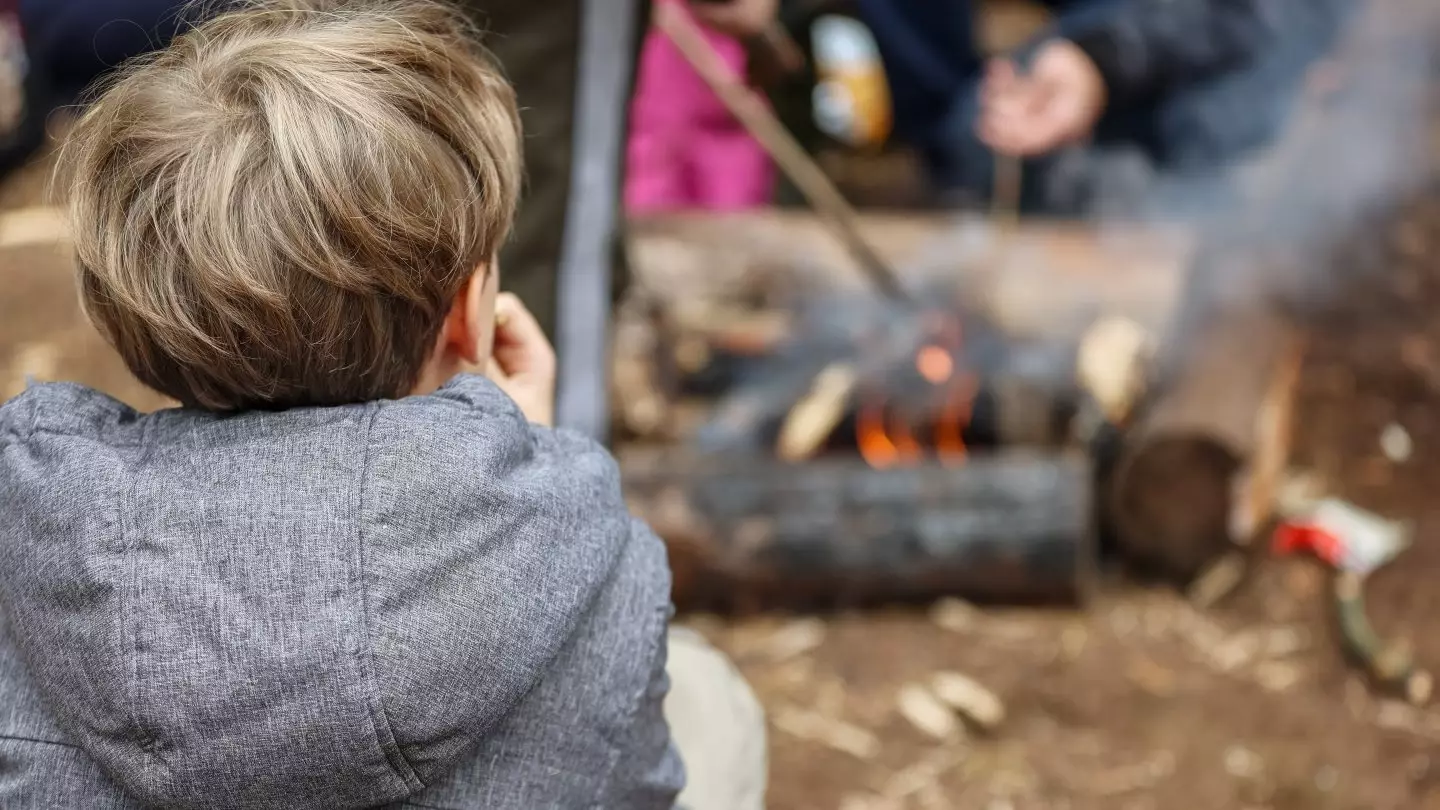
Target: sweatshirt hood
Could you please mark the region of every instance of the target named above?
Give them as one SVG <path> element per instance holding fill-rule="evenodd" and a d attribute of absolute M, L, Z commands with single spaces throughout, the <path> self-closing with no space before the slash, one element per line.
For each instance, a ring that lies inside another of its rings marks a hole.
<path fill-rule="evenodd" d="M 413 796 L 490 734 L 539 680 L 612 576 L 631 530 L 614 463 L 602 449 L 581 437 L 530 426 L 509 399 L 483 378 L 461 377 L 433 395 L 364 405 L 228 415 L 176 409 L 143 415 L 88 388 L 53 384 L 35 386 L 0 409 L 0 640 L 18 649 L 27 677 L 65 734 L 136 799 L 161 807 L 367 807 Z"/>

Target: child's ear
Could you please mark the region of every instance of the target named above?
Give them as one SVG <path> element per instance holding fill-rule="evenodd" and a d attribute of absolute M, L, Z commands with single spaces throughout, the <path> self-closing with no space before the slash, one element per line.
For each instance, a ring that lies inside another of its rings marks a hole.
<path fill-rule="evenodd" d="M 494 317 L 492 301 L 490 308 L 486 309 L 486 288 L 489 274 L 484 265 L 464 281 L 452 302 L 442 330 L 442 341 L 444 349 L 469 364 L 478 366 L 488 359 Z"/>

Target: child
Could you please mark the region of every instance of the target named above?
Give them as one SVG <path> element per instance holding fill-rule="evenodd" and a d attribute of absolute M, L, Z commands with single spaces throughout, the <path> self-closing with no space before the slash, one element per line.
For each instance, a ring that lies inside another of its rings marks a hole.
<path fill-rule="evenodd" d="M 663 33 L 653 27 L 646 35 L 640 57 L 631 114 L 631 130 L 627 147 L 626 207 L 632 214 L 691 209 L 736 210 L 761 206 L 770 199 L 773 183 L 772 169 L 765 151 L 746 131 Z M 746 64 L 745 48 L 739 40 L 709 28 L 703 31 L 723 64 L 742 75 Z M 684 3 L 663 0 L 672 4 L 676 13 L 691 13 Z"/>
<path fill-rule="evenodd" d="M 145 416 L 83 386 L 37 385 L 0 409 L 0 807 L 13 808 L 671 807 L 688 766 L 732 794 L 680 795 L 688 807 L 759 807 L 764 741 L 753 699 L 725 662 L 687 637 L 671 665 L 678 686 L 727 712 L 665 705 L 669 577 L 663 545 L 626 512 L 613 459 L 585 438 L 548 429 L 556 363 L 539 327 L 516 299 L 497 295 L 496 252 L 510 227 L 522 181 L 515 96 L 452 9 L 435 1 L 263 0 L 203 24 L 146 61 L 122 71 L 76 125 L 65 153 L 81 295 L 92 319 L 139 378 L 183 405 Z M 730 749 L 676 750 L 663 713 L 729 726 Z"/>

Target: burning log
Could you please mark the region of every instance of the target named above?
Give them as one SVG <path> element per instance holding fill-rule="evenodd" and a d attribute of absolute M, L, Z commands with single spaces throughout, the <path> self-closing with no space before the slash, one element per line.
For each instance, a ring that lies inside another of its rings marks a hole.
<path fill-rule="evenodd" d="M 1075 603 L 1090 589 L 1094 564 L 1091 467 L 1082 455 L 1011 451 L 971 455 L 961 466 L 928 465 L 878 471 L 854 459 L 823 459 L 798 466 L 750 456 L 701 457 L 676 453 L 628 454 L 622 462 L 632 509 L 668 541 L 675 575 L 675 601 L 684 608 L 794 607 L 926 598 L 954 594 L 977 600 Z"/>
<path fill-rule="evenodd" d="M 858 451 L 876 466 L 889 466 L 891 456 L 907 461 L 926 455 L 962 457 L 971 445 L 1055 447 L 1065 444 L 1080 395 L 1076 372 L 1076 346 L 1062 341 L 1012 341 L 980 317 L 940 308 L 906 316 L 872 310 L 843 299 L 821 307 L 831 320 L 815 324 L 803 318 L 797 330 L 805 338 L 782 345 L 773 356 L 757 358 L 741 383 L 717 401 L 713 417 L 697 434 L 701 447 L 712 452 L 756 451 L 773 446 L 776 456 L 789 461 L 806 460 L 826 450 Z M 849 305 L 853 310 L 837 319 L 832 312 Z"/>
<path fill-rule="evenodd" d="M 1207 564 L 1246 538 L 1235 538 L 1235 532 L 1257 530 L 1267 518 L 1273 495 L 1273 473 L 1288 455 L 1288 415 L 1301 350 L 1298 337 L 1280 317 L 1255 309 L 1219 314 L 1198 334 L 1185 336 L 1187 348 L 1168 383 L 1162 386 L 1126 437 L 1111 480 L 1108 498 L 1110 516 L 1121 551 L 1132 560 L 1182 580 L 1192 580 Z"/>

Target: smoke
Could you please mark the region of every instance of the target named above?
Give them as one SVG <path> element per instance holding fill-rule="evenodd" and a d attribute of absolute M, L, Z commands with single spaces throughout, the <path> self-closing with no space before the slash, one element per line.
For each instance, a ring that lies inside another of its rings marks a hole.
<path fill-rule="evenodd" d="M 1433 170 L 1432 119 L 1435 115 L 1436 57 L 1440 44 L 1440 6 L 1426 0 L 1361 0 L 1329 55 L 1312 64 L 1279 137 L 1251 158 L 1212 178 L 1156 175 L 1137 212 L 1140 218 L 1161 219 L 1190 203 L 1188 214 L 1200 224 L 1200 250 L 1195 267 L 1194 292 L 1221 307 L 1262 304 L 1304 310 L 1330 300 L 1365 268 L 1343 258 L 1347 241 L 1383 239 L 1371 227 L 1428 186 Z M 1265 102 L 1257 99 L 1257 115 L 1265 115 Z"/>

